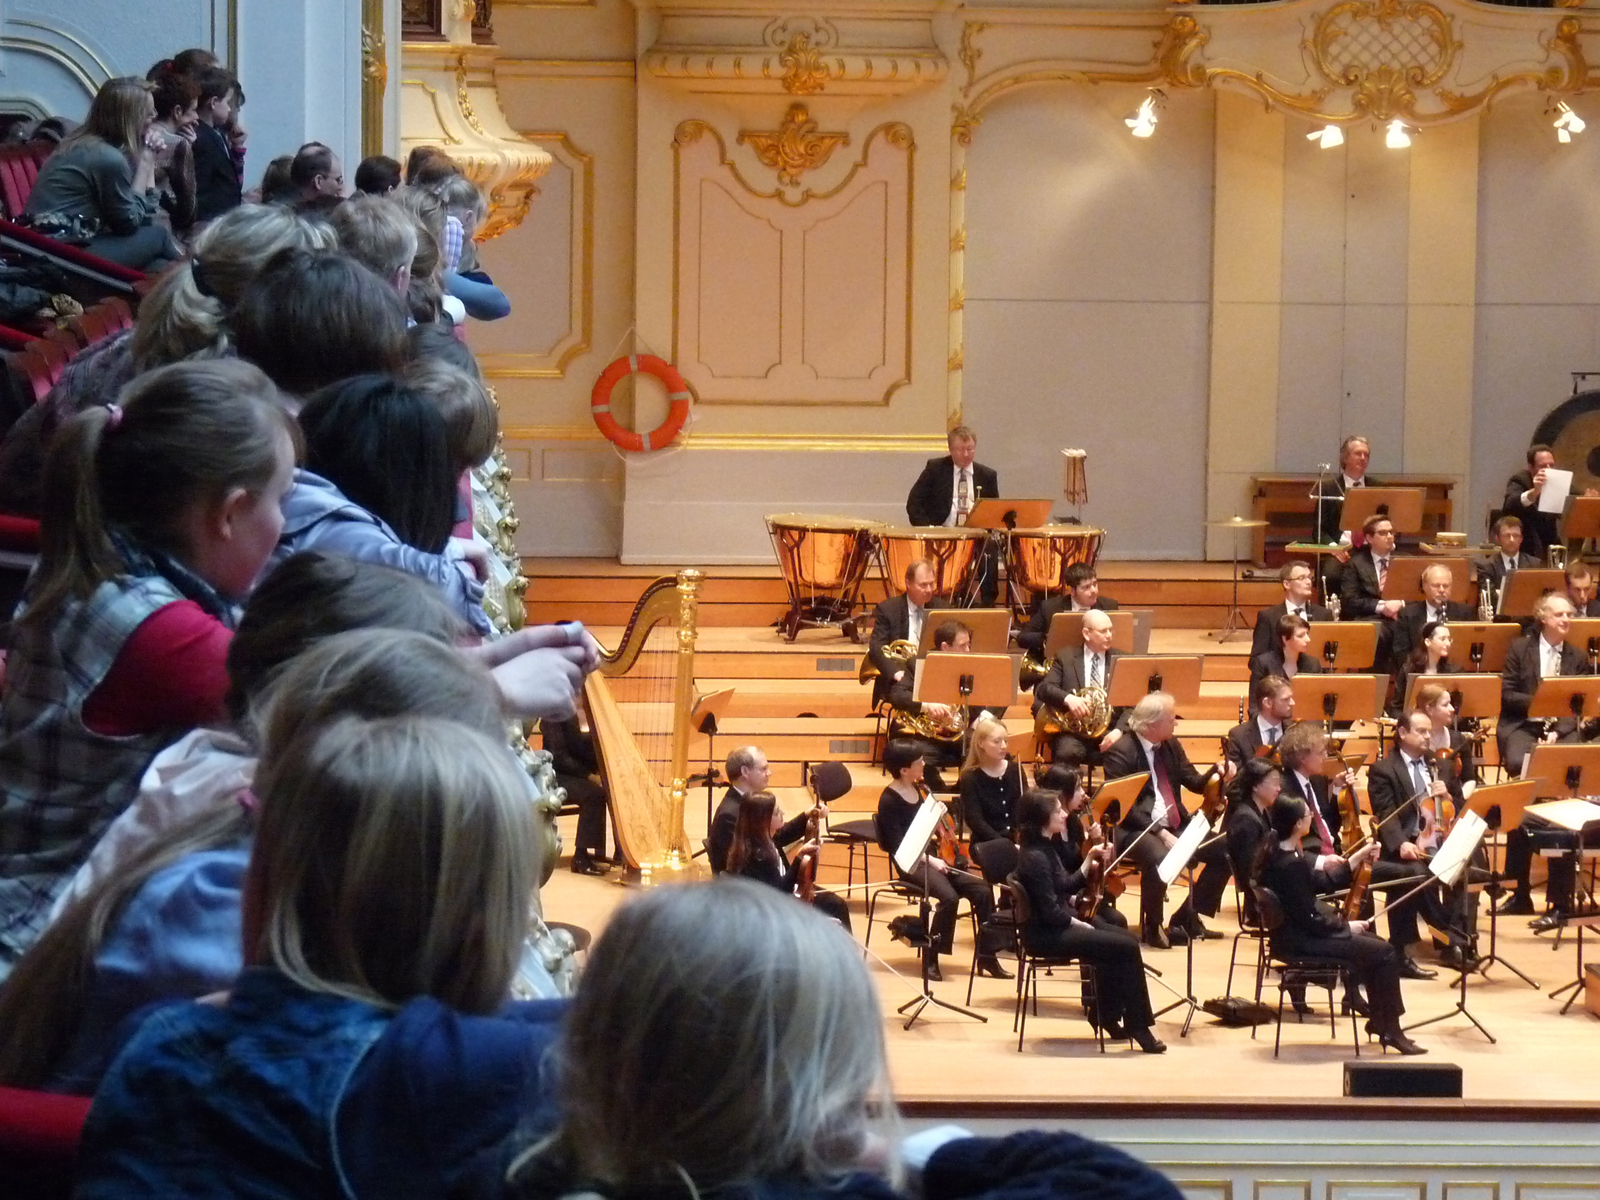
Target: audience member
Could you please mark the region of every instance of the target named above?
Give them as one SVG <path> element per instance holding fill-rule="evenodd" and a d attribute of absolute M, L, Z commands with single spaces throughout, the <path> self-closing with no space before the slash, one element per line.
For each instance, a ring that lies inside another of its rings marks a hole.
<path fill-rule="evenodd" d="M 402 181 L 401 165 L 395 160 L 385 155 L 371 155 L 361 161 L 355 173 L 354 186 L 359 193 L 385 197 L 399 187 Z"/>
<path fill-rule="evenodd" d="M 197 197 L 196 220 L 208 221 L 238 207 L 242 201 L 242 178 L 229 136 L 228 127 L 232 117 L 237 81 L 233 74 L 222 67 L 212 66 L 200 70 L 194 75 L 199 91 L 199 121 L 194 150 L 194 165 Z"/>
<path fill-rule="evenodd" d="M 159 194 L 161 207 L 174 230 L 181 232 L 192 226 L 196 218 L 196 188 L 193 149 L 197 137 L 199 88 L 191 77 L 172 69 L 153 77 L 153 99 L 156 115 L 151 131 L 160 137 L 161 146 L 155 153 L 155 186 Z"/>
<path fill-rule="evenodd" d="M 417 223 L 408 211 L 392 200 L 374 196 L 359 195 L 341 203 L 332 213 L 329 221 L 339 240 L 340 248 L 391 284 L 402 298 L 408 295 L 412 264 L 417 252 L 418 234 Z"/>
<path fill-rule="evenodd" d="M 342 198 L 344 191 L 343 169 L 338 156 L 327 146 L 319 142 L 308 142 L 297 151 L 290 166 L 290 180 L 293 190 L 293 202 L 298 203 L 310 202 L 322 197 Z"/>

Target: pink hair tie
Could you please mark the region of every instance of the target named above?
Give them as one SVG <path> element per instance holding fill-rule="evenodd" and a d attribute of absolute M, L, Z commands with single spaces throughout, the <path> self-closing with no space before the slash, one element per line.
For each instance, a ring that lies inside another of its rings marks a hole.
<path fill-rule="evenodd" d="M 113 429 L 119 428 L 123 420 L 124 414 L 124 408 L 118 404 L 113 403 L 107 406 L 108 410 L 108 428 Z"/>
<path fill-rule="evenodd" d="M 237 793 L 237 800 L 243 810 L 249 813 L 254 814 L 258 812 L 260 807 L 260 801 L 253 789 L 246 786 Z"/>

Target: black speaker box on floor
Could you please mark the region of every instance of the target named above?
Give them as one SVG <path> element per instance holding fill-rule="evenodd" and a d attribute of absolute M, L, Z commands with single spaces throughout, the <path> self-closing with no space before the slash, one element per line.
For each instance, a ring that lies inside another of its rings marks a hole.
<path fill-rule="evenodd" d="M 1344 1094 L 1350 1097 L 1461 1098 L 1463 1094 L 1463 1072 L 1459 1065 L 1447 1063 L 1418 1063 L 1406 1061 L 1347 1061 L 1344 1065 Z"/>

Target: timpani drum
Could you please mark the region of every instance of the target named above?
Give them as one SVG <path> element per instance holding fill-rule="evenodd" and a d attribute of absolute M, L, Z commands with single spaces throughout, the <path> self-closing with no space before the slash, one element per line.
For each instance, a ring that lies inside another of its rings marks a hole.
<path fill-rule="evenodd" d="M 1012 530 L 1009 535 L 1006 562 L 1008 582 L 1029 594 L 1025 600 L 1064 593 L 1067 589 L 1065 579 L 1067 569 L 1078 563 L 1095 564 L 1104 534 L 1103 530 L 1074 525 L 1051 525 L 1034 528 Z"/>
<path fill-rule="evenodd" d="M 884 526 L 879 531 L 879 558 L 886 595 L 892 597 L 903 593 L 905 574 L 911 563 L 919 559 L 930 559 L 935 565 L 936 594 L 958 604 L 967 604 L 976 588 L 981 555 L 989 531 L 978 528 L 930 526 Z"/>
<path fill-rule="evenodd" d="M 853 623 L 863 581 L 876 545 L 878 522 L 844 516 L 787 513 L 766 516 L 768 529 L 789 596 L 790 609 L 783 626 L 787 641 L 794 642 L 800 628 L 842 626 L 852 641 L 860 642 Z"/>

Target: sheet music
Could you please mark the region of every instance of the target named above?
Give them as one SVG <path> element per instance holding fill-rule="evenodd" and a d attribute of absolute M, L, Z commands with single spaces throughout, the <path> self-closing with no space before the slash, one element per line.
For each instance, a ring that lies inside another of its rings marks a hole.
<path fill-rule="evenodd" d="M 1600 806 L 1588 800 L 1572 799 L 1529 805 L 1525 810 L 1559 827 L 1575 832 L 1580 831 L 1587 825 L 1600 821 Z"/>
<path fill-rule="evenodd" d="M 905 837 L 895 851 L 894 858 L 896 864 L 904 874 L 910 875 L 918 864 L 938 823 L 948 810 L 945 803 L 930 796 L 924 800 L 913 820 Z"/>
<path fill-rule="evenodd" d="M 1545 470 L 1545 482 L 1538 498 L 1537 510 L 1542 513 L 1561 514 L 1570 493 L 1574 472 L 1551 467 Z"/>
<path fill-rule="evenodd" d="M 1212 830 L 1209 822 L 1202 813 L 1195 812 L 1174 845 L 1158 867 L 1158 874 L 1163 883 L 1170 886 L 1186 867 L 1204 839 Z"/>
<path fill-rule="evenodd" d="M 1446 839 L 1429 863 L 1429 871 L 1446 886 L 1454 886 L 1487 832 L 1487 825 L 1483 818 L 1469 810 L 1459 816 Z"/>

